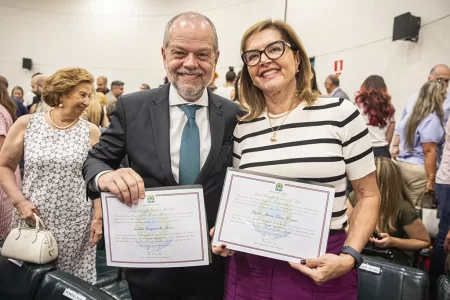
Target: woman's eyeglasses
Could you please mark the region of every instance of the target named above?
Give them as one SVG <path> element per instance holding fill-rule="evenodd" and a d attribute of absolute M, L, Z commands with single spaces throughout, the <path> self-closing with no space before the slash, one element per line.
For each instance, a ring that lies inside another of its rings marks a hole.
<path fill-rule="evenodd" d="M 282 56 L 286 50 L 286 46 L 293 48 L 289 43 L 279 40 L 281 41 L 276 41 L 267 45 L 264 50 L 249 50 L 244 52 L 241 57 L 244 63 L 248 66 L 252 66 L 256 65 L 260 62 L 262 53 L 265 53 L 266 56 L 271 59 L 276 59 Z"/>

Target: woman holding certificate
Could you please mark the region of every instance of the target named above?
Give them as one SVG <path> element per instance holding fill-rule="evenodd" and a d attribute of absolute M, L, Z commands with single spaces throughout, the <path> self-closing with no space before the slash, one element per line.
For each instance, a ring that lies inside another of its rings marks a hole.
<path fill-rule="evenodd" d="M 213 248 L 214 253 L 229 257 L 227 267 L 225 299 L 265 299 L 270 300 L 309 299 L 357 299 L 357 268 L 362 262 L 361 251 L 373 232 L 377 220 L 379 207 L 379 194 L 374 174 L 375 168 L 371 141 L 367 127 L 357 109 L 350 101 L 337 98 L 322 98 L 316 93 L 311 91 L 311 67 L 305 50 L 294 30 L 286 22 L 267 20 L 254 25 L 248 29 L 241 42 L 242 61 L 246 64 L 242 71 L 240 94 L 247 103 L 248 113 L 237 126 L 234 133 L 233 166 L 240 169 L 327 184 L 335 187 L 335 197 L 326 254 L 316 258 L 305 258 L 300 264 L 287 262 L 230 250 L 224 244 Z M 352 226 L 347 236 L 344 229 L 347 224 L 345 191 L 347 176 L 352 183 L 356 196 L 356 205 L 351 218 Z"/>

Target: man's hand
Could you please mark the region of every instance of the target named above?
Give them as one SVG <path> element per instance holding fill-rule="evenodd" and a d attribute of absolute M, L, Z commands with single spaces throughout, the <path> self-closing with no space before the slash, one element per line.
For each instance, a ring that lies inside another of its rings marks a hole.
<path fill-rule="evenodd" d="M 139 199 L 145 199 L 145 189 L 143 179 L 135 171 L 130 168 L 123 168 L 115 171 L 108 172 L 101 175 L 98 180 L 98 188 L 102 191 L 108 191 L 112 193 L 122 202 L 129 206 L 137 203 Z"/>

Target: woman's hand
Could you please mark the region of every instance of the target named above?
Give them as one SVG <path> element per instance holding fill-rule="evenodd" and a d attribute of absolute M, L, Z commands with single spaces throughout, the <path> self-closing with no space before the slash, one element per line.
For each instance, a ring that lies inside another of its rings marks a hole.
<path fill-rule="evenodd" d="M 341 276 L 345 274 L 351 270 L 355 266 L 355 261 L 353 257 L 347 254 L 342 254 L 338 255 L 332 254 L 325 254 L 315 259 L 310 259 L 302 260 L 300 264 L 296 263 L 290 263 L 291 267 L 301 272 L 312 279 L 316 284 L 320 285 L 330 280 Z"/>
<path fill-rule="evenodd" d="M 380 233 L 379 235 L 381 239 L 377 239 L 373 237 L 370 238 L 370 241 L 376 246 L 380 248 L 390 248 L 395 247 L 394 244 L 394 238 L 389 235 L 390 234 L 384 233 Z"/>
<path fill-rule="evenodd" d="M 91 248 L 95 246 L 101 238 L 102 236 L 102 220 L 100 219 L 95 219 L 91 221 L 90 236 L 90 246 Z"/>
<path fill-rule="evenodd" d="M 36 220 L 34 216 L 34 214 L 40 216 L 39 212 L 34 204 L 27 200 L 23 200 L 19 202 L 18 202 L 16 206 L 15 206 L 17 210 L 17 213 L 22 220 L 35 222 Z"/>
<path fill-rule="evenodd" d="M 429 178 L 427 182 L 426 188 L 426 192 L 434 192 L 435 181 L 434 176 L 433 178 Z"/>
<path fill-rule="evenodd" d="M 217 255 L 219 255 L 223 257 L 231 256 L 236 252 L 232 250 L 226 248 L 226 244 L 221 244 L 218 246 L 211 246 L 212 248 L 212 252 Z M 212 238 L 214 235 L 215 226 L 210 231 L 210 237 Z"/>

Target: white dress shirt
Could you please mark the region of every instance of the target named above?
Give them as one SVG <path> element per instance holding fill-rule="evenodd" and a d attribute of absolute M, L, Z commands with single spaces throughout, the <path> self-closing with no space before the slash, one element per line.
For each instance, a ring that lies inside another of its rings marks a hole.
<path fill-rule="evenodd" d="M 200 170 L 202 169 L 211 148 L 211 139 L 208 104 L 208 96 L 207 89 L 205 89 L 200 99 L 195 102 L 189 102 L 183 99 L 178 93 L 173 85 L 171 84 L 169 94 L 169 105 L 170 127 L 170 146 L 171 166 L 174 178 L 179 183 L 179 175 L 180 153 L 181 140 L 184 127 L 187 121 L 187 117 L 179 105 L 186 104 L 204 106 L 196 111 L 196 122 L 199 129 L 200 145 Z M 101 175 L 111 171 L 104 171 L 99 173 L 95 177 L 95 189 L 98 189 L 98 180 Z"/>
<path fill-rule="evenodd" d="M 200 98 L 200 99 L 195 102 L 189 102 L 183 99 L 178 93 L 173 85 L 170 86 L 169 97 L 170 133 L 170 144 L 171 166 L 174 178 L 179 183 L 179 175 L 180 153 L 181 140 L 184 127 L 187 121 L 187 117 L 179 105 L 186 104 L 203 106 L 196 111 L 196 122 L 199 129 L 200 145 L 200 169 L 202 169 L 211 148 L 211 139 L 208 104 L 208 94 L 206 88 Z"/>

